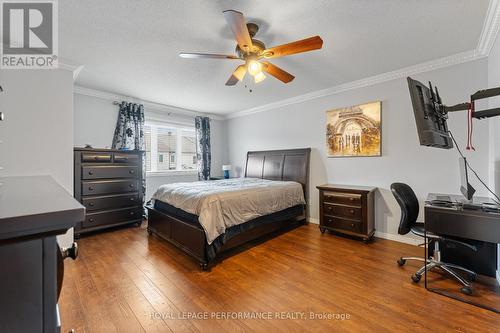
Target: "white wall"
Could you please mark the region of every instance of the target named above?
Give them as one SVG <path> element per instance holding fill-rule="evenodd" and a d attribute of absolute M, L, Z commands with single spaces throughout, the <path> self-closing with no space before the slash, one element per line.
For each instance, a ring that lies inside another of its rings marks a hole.
<path fill-rule="evenodd" d="M 96 148 L 106 148 L 111 146 L 117 119 L 118 111 L 118 106 L 113 104 L 109 99 L 105 99 L 78 94 L 74 94 L 74 109 L 75 113 L 74 122 L 74 138 L 75 146 L 82 146 L 89 144 Z M 226 127 L 223 121 L 215 120 L 211 119 L 211 128 L 212 164 L 212 176 L 222 176 L 222 164 L 228 163 L 227 162 Z M 193 181 L 197 181 L 197 175 L 193 174 L 182 174 L 174 171 L 170 176 L 161 175 L 147 176 L 146 183 L 146 199 L 149 199 L 159 185 L 176 182 Z M 180 124 L 194 125 L 194 118 L 189 116 L 170 114 L 156 110 L 149 110 L 145 108 L 146 120 L 152 120 L 168 122 Z"/>
<path fill-rule="evenodd" d="M 376 196 L 376 231 L 396 235 L 400 216 L 400 210 L 390 191 L 390 184 L 397 181 L 406 182 L 412 186 L 420 200 L 424 201 L 428 192 L 459 193 L 458 153 L 454 150 L 444 150 L 419 146 L 414 118 L 407 86 L 406 79 L 400 79 L 362 88 L 233 119 L 227 121 L 227 134 L 229 146 L 229 161 L 236 169 L 243 170 L 246 151 L 258 150 L 312 147 L 310 173 L 310 212 L 312 219 L 319 219 L 317 184 L 329 183 L 378 186 L 380 191 Z M 330 109 L 364 103 L 378 100 L 382 100 L 382 156 L 365 158 L 327 158 L 325 146 L 325 111 Z M 430 80 L 439 87 L 440 94 L 448 105 L 466 101 L 471 93 L 483 88 L 487 85 L 487 60 L 484 59 L 414 76 L 424 82 Z M 488 180 L 489 125 L 484 121 L 475 123 L 474 140 L 476 151 L 467 154 L 471 164 Z M 463 150 L 465 145 L 466 131 L 466 113 L 462 113 L 450 115 L 449 124 Z M 485 194 L 477 183 L 473 183 L 479 193 Z M 423 220 L 423 206 L 418 220 Z"/>
<path fill-rule="evenodd" d="M 490 153 L 490 174 L 492 178 L 490 183 L 494 189 L 497 196 L 500 196 L 500 117 L 490 119 L 490 140 L 491 144 Z M 488 59 L 488 87 L 492 88 L 496 87 L 500 87 L 500 38 L 497 34 L 497 37 Z M 496 108 L 500 107 L 500 97 L 489 98 L 489 108 Z M 498 266 L 497 275 L 497 279 L 500 283 L 500 246 L 499 244 L 497 254 Z"/>
<path fill-rule="evenodd" d="M 73 194 L 73 79 L 72 72 L 64 70 L 0 70 L 0 82 L 3 87 L 4 91 L 0 96 L 0 109 L 5 115 L 5 121 L 0 124 L 0 139 L 4 143 L 0 145 L 0 165 L 4 167 L 0 172 L 1 176 L 28 175 L 50 175 L 70 193 Z M 72 229 L 67 236 L 59 239 L 67 247 L 73 240 Z"/>

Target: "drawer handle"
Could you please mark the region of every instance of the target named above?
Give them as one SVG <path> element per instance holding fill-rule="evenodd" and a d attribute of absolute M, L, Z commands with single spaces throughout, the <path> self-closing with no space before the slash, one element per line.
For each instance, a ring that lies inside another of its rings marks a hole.
<path fill-rule="evenodd" d="M 351 223 L 351 227 L 354 228 L 355 224 L 353 223 Z"/>
<path fill-rule="evenodd" d="M 129 187 L 133 188 L 134 186 L 134 184 L 130 184 Z"/>
<path fill-rule="evenodd" d="M 93 191 L 95 189 L 91 186 L 89 186 L 88 189 L 89 191 Z"/>
<path fill-rule="evenodd" d="M 331 220 L 330 218 L 326 220 L 330 223 L 332 223 L 332 219 Z"/>
<path fill-rule="evenodd" d="M 132 215 L 135 215 L 135 212 L 131 212 L 128 214 Z"/>
<path fill-rule="evenodd" d="M 134 170 L 129 170 L 130 175 L 131 174 L 134 174 Z"/>
<path fill-rule="evenodd" d="M 135 201 L 135 198 L 130 198 L 130 201 Z"/>
<path fill-rule="evenodd" d="M 352 208 L 350 211 L 351 214 L 354 214 L 354 210 Z"/>
<path fill-rule="evenodd" d="M 92 206 L 90 207 L 94 206 L 94 203 L 93 202 L 89 202 L 89 206 Z"/>
<path fill-rule="evenodd" d="M 355 199 L 352 197 L 349 198 L 350 201 L 354 201 Z"/>
<path fill-rule="evenodd" d="M 89 222 L 94 222 L 95 221 L 94 218 L 89 218 Z"/>
<path fill-rule="evenodd" d="M 88 171 L 89 176 L 90 175 L 93 175 L 93 171 Z"/>

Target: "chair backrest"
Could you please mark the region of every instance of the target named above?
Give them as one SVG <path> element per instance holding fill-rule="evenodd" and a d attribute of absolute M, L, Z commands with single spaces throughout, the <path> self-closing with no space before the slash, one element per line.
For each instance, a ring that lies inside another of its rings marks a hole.
<path fill-rule="evenodd" d="M 402 183 L 392 183 L 391 186 L 391 190 L 401 209 L 401 218 L 398 230 L 398 233 L 402 235 L 409 233 L 411 229 L 416 223 L 418 217 L 419 211 L 419 203 L 417 198 L 414 192 L 410 186 L 406 184 Z"/>

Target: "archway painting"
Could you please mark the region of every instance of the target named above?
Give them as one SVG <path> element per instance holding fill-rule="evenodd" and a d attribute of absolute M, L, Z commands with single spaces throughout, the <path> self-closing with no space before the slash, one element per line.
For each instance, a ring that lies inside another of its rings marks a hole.
<path fill-rule="evenodd" d="M 381 101 L 336 109 L 327 111 L 326 142 L 327 140 L 327 153 L 329 157 L 371 156 L 381 156 Z"/>

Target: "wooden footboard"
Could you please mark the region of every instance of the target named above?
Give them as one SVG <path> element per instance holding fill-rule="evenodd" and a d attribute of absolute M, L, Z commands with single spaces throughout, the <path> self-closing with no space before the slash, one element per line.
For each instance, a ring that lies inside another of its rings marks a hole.
<path fill-rule="evenodd" d="M 183 221 L 158 210 L 151 206 L 147 206 L 148 212 L 148 233 L 153 233 L 162 238 L 168 241 L 186 253 L 192 256 L 199 261 L 202 266 L 208 264 L 206 253 L 206 237 L 203 229 L 196 226 L 188 222 Z"/>
<path fill-rule="evenodd" d="M 211 262 L 208 258 L 207 251 L 208 246 L 204 230 L 200 227 L 172 216 L 151 206 L 147 206 L 148 212 L 148 233 L 156 235 L 166 240 L 187 254 L 195 258 L 199 262 L 201 267 L 206 270 Z M 237 235 L 225 243 L 219 250 L 217 256 L 228 250 L 271 233 L 281 230 L 286 231 L 305 223 L 305 215 L 301 215 L 294 218 L 286 220 L 280 220 L 259 225 Z"/>

